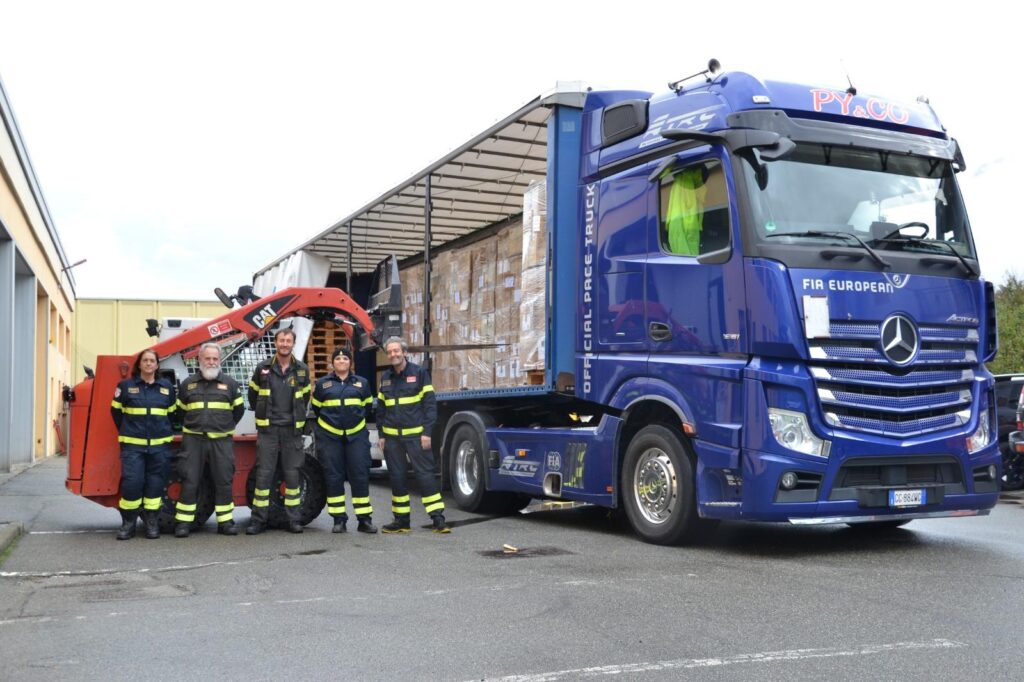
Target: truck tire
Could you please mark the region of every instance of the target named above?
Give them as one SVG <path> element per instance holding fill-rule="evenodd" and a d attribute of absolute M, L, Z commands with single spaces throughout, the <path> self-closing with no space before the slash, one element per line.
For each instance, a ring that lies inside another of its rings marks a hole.
<path fill-rule="evenodd" d="M 626 452 L 621 473 L 621 490 L 626 516 L 635 532 L 646 542 L 662 545 L 676 545 L 692 541 L 697 536 L 700 526 L 696 505 L 694 467 L 691 459 L 678 435 L 665 426 L 655 424 L 644 427 L 633 436 Z"/>
<path fill-rule="evenodd" d="M 449 444 L 448 455 L 448 468 L 452 496 L 462 510 L 484 514 L 509 514 L 520 510 L 528 504 L 531 498 L 525 495 L 501 491 L 486 491 L 486 466 L 481 435 L 470 424 L 463 424 L 456 428 Z"/>
<path fill-rule="evenodd" d="M 321 464 L 307 447 L 303 463 L 299 470 L 300 480 L 300 522 L 305 526 L 320 515 L 326 503 L 326 482 Z M 283 528 L 288 526 L 288 519 L 281 493 L 283 478 L 282 470 L 278 469 L 275 473 L 274 481 L 270 487 L 270 501 L 268 513 L 268 526 L 272 528 Z M 256 470 L 254 466 L 248 477 L 246 487 L 247 500 L 251 510 L 254 495 Z"/>
<path fill-rule="evenodd" d="M 210 478 L 208 467 L 204 472 L 197 491 L 197 505 L 195 519 L 192 524 L 192 530 L 197 529 L 204 525 L 212 514 L 214 509 L 213 487 Z M 175 518 L 177 497 L 172 499 L 165 490 L 162 506 L 160 511 L 159 522 L 161 533 L 168 533 L 172 532 L 177 522 Z M 180 490 L 180 477 L 177 472 L 176 460 L 171 469 L 171 473 L 168 485 L 168 489 Z"/>

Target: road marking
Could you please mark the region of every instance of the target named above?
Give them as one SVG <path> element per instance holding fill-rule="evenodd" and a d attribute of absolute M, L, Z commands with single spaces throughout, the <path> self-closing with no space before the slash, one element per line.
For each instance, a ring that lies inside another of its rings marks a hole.
<path fill-rule="evenodd" d="M 176 571 L 192 570 L 216 566 L 230 566 L 264 560 L 262 558 L 240 561 L 219 561 L 188 565 L 176 565 L 153 568 L 127 569 L 116 568 L 73 571 L 73 570 L 45 572 L 13 571 L 0 571 L 0 578 L 45 578 L 65 576 L 86 576 L 105 575 L 121 573 L 158 573 Z"/>
<path fill-rule="evenodd" d="M 795 649 L 699 659 L 681 659 L 581 668 L 526 675 L 514 675 L 497 678 L 484 678 L 491 682 L 550 682 L 570 676 L 575 678 L 633 674 L 658 671 L 719 667 L 738 664 L 763 663 L 855 656 L 874 655 L 898 651 L 964 648 L 965 643 L 944 639 L 933 639 L 925 641 L 870 645 L 863 645 L 852 648 Z"/>
<path fill-rule="evenodd" d="M 46 531 L 29 531 L 25 534 L 34 535 L 66 534 L 84 534 L 113 533 L 115 530 L 107 529 L 93 529 L 91 530 L 68 530 Z"/>

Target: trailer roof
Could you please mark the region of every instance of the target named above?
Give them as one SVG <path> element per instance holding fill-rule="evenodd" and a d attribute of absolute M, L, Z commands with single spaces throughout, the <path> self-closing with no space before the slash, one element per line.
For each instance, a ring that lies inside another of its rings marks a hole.
<path fill-rule="evenodd" d="M 349 234 L 351 229 L 351 270 L 353 274 L 372 272 L 378 262 L 388 256 L 408 257 L 423 252 L 425 227 L 424 204 L 426 180 L 430 176 L 432 204 L 431 223 L 431 249 L 479 229 L 522 213 L 522 197 L 530 182 L 545 178 L 547 161 L 547 120 L 553 106 L 562 105 L 582 108 L 587 88 L 580 82 L 560 83 L 552 90 L 541 95 L 437 161 L 340 220 L 324 231 L 257 271 L 257 277 L 298 251 L 304 250 L 330 259 L 332 271 L 346 272 L 349 264 Z"/>

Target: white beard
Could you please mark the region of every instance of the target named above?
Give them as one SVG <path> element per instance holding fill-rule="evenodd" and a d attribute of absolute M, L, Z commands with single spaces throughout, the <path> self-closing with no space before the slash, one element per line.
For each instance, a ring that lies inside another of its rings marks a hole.
<path fill-rule="evenodd" d="M 202 368 L 201 373 L 202 377 L 206 380 L 211 381 L 216 379 L 220 372 L 220 367 L 218 366 L 213 368 Z"/>

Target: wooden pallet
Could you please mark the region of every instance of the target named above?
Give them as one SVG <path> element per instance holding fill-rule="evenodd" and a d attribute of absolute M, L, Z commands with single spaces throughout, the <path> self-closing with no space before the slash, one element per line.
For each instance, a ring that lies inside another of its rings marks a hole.
<path fill-rule="evenodd" d="M 316 323 L 311 331 L 306 350 L 305 361 L 309 368 L 314 379 L 324 376 L 332 370 L 331 356 L 336 348 L 341 347 L 351 346 L 349 331 L 345 326 L 326 321 Z"/>
<path fill-rule="evenodd" d="M 526 384 L 531 386 L 542 385 L 544 384 L 544 380 L 545 370 L 541 369 L 539 370 L 530 370 L 526 371 Z"/>

